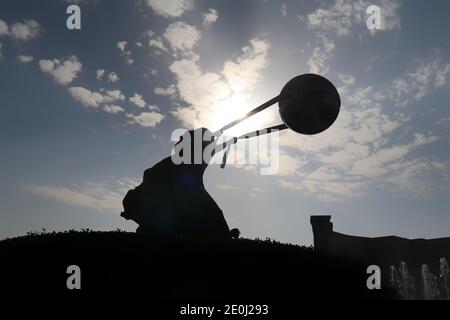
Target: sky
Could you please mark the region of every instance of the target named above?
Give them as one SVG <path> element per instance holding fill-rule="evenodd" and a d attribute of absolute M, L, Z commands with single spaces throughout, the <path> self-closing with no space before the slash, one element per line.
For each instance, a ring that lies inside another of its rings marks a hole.
<path fill-rule="evenodd" d="M 332 128 L 317 136 L 303 136 L 291 131 L 281 133 L 279 139 L 279 169 L 276 175 L 261 175 L 261 165 L 229 165 L 224 169 L 212 164 L 205 173 L 205 186 L 222 209 L 229 226 L 239 228 L 244 238 L 264 238 L 304 245 L 313 244 L 310 215 L 332 215 L 335 231 L 371 237 L 390 235 L 412 238 L 436 238 L 450 235 L 450 36 L 450 2 L 446 0 L 368 0 L 286 1 L 264 0 L 229 1 L 209 0 L 43 0 L 39 1 L 3 0 L 0 7 L 0 239 L 22 235 L 29 231 L 81 229 L 134 231 L 137 225 L 120 217 L 123 195 L 142 181 L 143 171 L 169 155 L 172 148 L 171 134 L 175 129 L 202 126 L 215 130 L 262 103 L 278 95 L 285 83 L 298 74 L 315 73 L 328 77 L 338 89 L 342 102 L 340 115 Z M 279 123 L 280 119 L 275 106 L 233 129 L 232 135 Z M 81 7 L 81 30 L 68 30 L 66 9 L 71 3 Z M 368 30 L 366 8 L 371 5 L 381 7 L 382 30 Z"/>

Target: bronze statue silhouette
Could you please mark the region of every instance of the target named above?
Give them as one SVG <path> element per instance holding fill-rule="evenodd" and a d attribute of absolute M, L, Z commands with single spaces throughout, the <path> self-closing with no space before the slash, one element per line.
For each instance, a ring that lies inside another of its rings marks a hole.
<path fill-rule="evenodd" d="M 313 74 L 304 74 L 294 78 L 286 84 L 279 95 L 223 127 L 214 134 L 207 129 L 203 128 L 187 132 L 180 140 L 175 147 L 189 137 L 191 143 L 186 150 L 190 151 L 189 161 L 176 164 L 171 156 L 166 158 L 151 168 L 145 171 L 142 184 L 133 190 L 129 191 L 123 200 L 124 210 L 122 217 L 133 220 L 140 225 L 136 231 L 157 236 L 191 236 L 225 238 L 238 238 L 240 233 L 236 229 L 231 233 L 225 220 L 222 211 L 206 190 L 203 183 L 203 175 L 210 162 L 202 156 L 205 150 L 212 150 L 210 156 L 225 149 L 222 166 L 224 168 L 230 145 L 241 139 L 246 139 L 280 130 L 290 129 L 300 134 L 313 135 L 327 130 L 337 119 L 340 109 L 340 96 L 334 85 L 326 78 Z M 268 108 L 277 102 L 279 106 L 279 111 L 283 124 L 276 125 L 268 128 L 251 132 L 218 145 L 216 138 L 225 131 L 251 116 Z M 201 161 L 197 161 L 196 136 L 200 133 L 201 139 Z M 205 135 L 211 139 L 204 139 Z"/>
<path fill-rule="evenodd" d="M 141 232 L 152 236 L 173 237 L 231 238 L 230 230 L 220 208 L 204 187 L 203 178 L 204 173 L 209 163 L 202 157 L 201 162 L 196 164 L 194 160 L 194 143 L 191 143 L 191 154 L 189 163 L 175 164 L 172 157 L 168 157 L 145 171 L 142 184 L 127 193 L 123 200 L 124 212 L 120 215 L 126 219 L 135 221 L 139 226 L 136 232 Z M 213 138 L 207 142 L 202 140 L 201 147 L 202 155 L 205 148 L 216 142 L 209 129 L 202 128 L 190 131 L 181 137 L 177 145 L 183 142 L 183 139 L 189 138 L 191 142 L 195 142 L 195 135 L 200 129 L 202 137 L 209 135 Z"/>

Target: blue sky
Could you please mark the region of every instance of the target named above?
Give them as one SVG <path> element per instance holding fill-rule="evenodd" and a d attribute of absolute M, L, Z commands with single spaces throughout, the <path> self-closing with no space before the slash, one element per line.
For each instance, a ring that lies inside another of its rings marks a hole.
<path fill-rule="evenodd" d="M 450 74 L 449 1 L 423 1 L 369 0 L 291 1 L 253 0 L 240 1 L 160 0 L 121 1 L 7 0 L 0 3 L 0 238 L 16 236 L 31 230 L 59 230 L 86 228 L 102 230 L 122 229 L 133 231 L 137 225 L 120 218 L 121 201 L 127 190 L 140 183 L 143 171 L 171 153 L 171 131 L 181 127 L 190 128 L 196 124 L 216 129 L 263 102 L 277 95 L 285 83 L 295 75 L 311 72 L 324 75 L 338 87 L 342 101 L 341 113 L 335 125 L 323 134 L 306 138 L 289 131 L 280 135 L 280 169 L 277 175 L 262 176 L 259 167 L 230 165 L 224 170 L 212 165 L 205 174 L 205 185 L 222 209 L 230 227 L 239 227 L 244 237 L 270 237 L 282 241 L 303 244 L 312 244 L 309 216 L 313 214 L 332 214 L 336 231 L 371 236 L 393 235 L 431 238 L 449 235 L 450 225 L 450 140 L 449 78 Z M 382 7 L 383 30 L 372 32 L 367 29 L 365 10 L 371 3 Z M 235 134 L 279 121 L 275 108 L 236 128 Z M 82 11 L 82 30 L 71 31 L 66 28 L 66 6 L 76 2 Z"/>

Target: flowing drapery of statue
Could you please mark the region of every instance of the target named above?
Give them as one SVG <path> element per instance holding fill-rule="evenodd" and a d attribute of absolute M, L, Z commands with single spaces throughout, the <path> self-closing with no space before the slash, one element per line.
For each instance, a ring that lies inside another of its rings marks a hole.
<path fill-rule="evenodd" d="M 205 189 L 203 181 L 203 175 L 209 164 L 209 160 L 202 157 L 200 162 L 193 158 L 198 150 L 195 145 L 197 133 L 200 133 L 202 138 L 200 151 L 203 156 L 205 149 L 213 149 L 211 155 L 224 151 L 222 168 L 224 167 L 230 146 L 240 140 L 252 138 L 275 131 L 290 129 L 300 134 L 313 135 L 320 133 L 328 129 L 337 119 L 340 109 L 340 97 L 334 85 L 328 80 L 321 76 L 313 74 L 304 74 L 294 78 L 286 84 L 279 95 L 249 112 L 242 117 L 226 125 L 214 133 L 205 128 L 198 129 L 186 132 L 176 144 L 174 148 L 189 139 L 188 148 L 190 154 L 185 161 L 179 163 L 173 161 L 173 157 L 168 157 L 145 171 L 142 184 L 127 193 L 123 201 L 124 211 L 121 215 L 125 218 L 136 222 L 139 226 L 137 231 L 154 236 L 182 237 L 187 236 L 210 238 L 229 238 L 237 232 L 231 233 L 221 209 Z M 257 130 L 229 140 L 219 144 L 217 138 L 227 130 L 248 118 L 270 107 L 278 102 L 279 111 L 283 124 Z M 211 137 L 205 140 L 204 136 Z"/>

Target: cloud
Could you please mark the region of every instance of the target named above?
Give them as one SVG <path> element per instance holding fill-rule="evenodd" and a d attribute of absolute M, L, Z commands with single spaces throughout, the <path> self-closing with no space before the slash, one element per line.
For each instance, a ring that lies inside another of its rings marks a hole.
<path fill-rule="evenodd" d="M 123 52 L 125 51 L 127 43 L 127 41 L 120 41 L 116 43 L 117 48 L 118 48 Z"/>
<path fill-rule="evenodd" d="M 314 47 L 311 57 L 308 59 L 307 63 L 310 74 L 311 73 L 326 75 L 329 71 L 328 61 L 332 58 L 336 47 L 335 42 L 327 37 L 324 33 L 318 32 L 317 37 L 322 41 L 321 45 Z"/>
<path fill-rule="evenodd" d="M 217 10 L 210 8 L 207 13 L 203 14 L 203 24 L 204 26 L 208 26 L 214 23 L 218 20 L 218 14 Z"/>
<path fill-rule="evenodd" d="M 290 155 L 286 153 L 281 153 L 279 156 L 279 168 L 277 174 L 277 176 L 293 176 L 297 175 L 298 171 L 303 165 L 305 162 L 301 159 Z"/>
<path fill-rule="evenodd" d="M 147 68 L 144 72 L 143 76 L 145 77 L 143 78 L 147 78 L 158 75 L 159 74 L 158 70 L 151 68 Z"/>
<path fill-rule="evenodd" d="M 102 81 L 105 77 L 107 81 L 107 82 L 114 83 L 120 80 L 120 79 L 117 74 L 113 71 L 108 74 L 105 69 L 98 69 L 96 72 L 96 79 L 100 81 Z"/>
<path fill-rule="evenodd" d="M 307 62 L 308 68 L 310 73 L 320 74 L 325 75 L 329 70 L 327 63 L 328 58 L 327 56 L 320 47 L 315 47 L 313 50 L 312 56 L 310 58 Z"/>
<path fill-rule="evenodd" d="M 306 19 L 307 27 L 313 30 L 320 30 L 328 32 L 335 33 L 339 36 L 348 36 L 353 35 L 356 27 L 360 27 L 364 31 L 368 32 L 366 25 L 366 9 L 371 5 L 380 5 L 383 19 L 381 27 L 385 30 L 392 30 L 400 28 L 400 18 L 397 12 L 400 7 L 400 1 L 396 0 L 381 0 L 377 1 L 365 0 L 353 1 L 355 0 L 335 0 L 331 5 L 324 5 L 317 9 L 312 13 L 308 14 Z"/>
<path fill-rule="evenodd" d="M 447 83 L 450 76 L 450 63 L 442 61 L 437 55 L 433 55 L 431 58 L 419 60 L 416 64 L 417 66 L 415 69 L 406 71 L 392 82 L 389 92 L 390 96 L 395 102 L 397 106 L 405 106 L 412 102 L 416 102 L 419 101 L 432 92 L 445 86 Z"/>
<path fill-rule="evenodd" d="M 120 80 L 120 79 L 116 73 L 114 72 L 112 72 L 108 74 L 107 79 L 108 82 L 114 83 Z"/>
<path fill-rule="evenodd" d="M 148 38 L 150 38 L 156 33 L 152 30 L 148 30 L 144 32 L 144 36 Z"/>
<path fill-rule="evenodd" d="M 258 82 L 262 80 L 262 70 L 268 65 L 268 52 L 270 48 L 269 42 L 265 40 L 251 39 L 248 46 L 242 47 L 241 54 L 234 60 L 228 60 L 224 63 L 221 73 L 203 72 L 200 67 L 200 56 L 194 53 L 173 62 L 168 68 L 176 75 L 177 82 L 176 87 L 180 100 L 190 105 L 186 107 L 179 107 L 171 113 L 187 127 L 192 127 L 195 122 L 210 128 L 215 128 L 227 121 L 243 113 L 248 109 L 247 98 Z"/>
<path fill-rule="evenodd" d="M 114 103 L 125 101 L 125 97 L 120 90 L 109 90 L 101 89 L 100 92 L 93 92 L 85 88 L 81 87 L 72 87 L 67 89 L 68 90 L 73 99 L 81 103 L 85 107 L 100 109 L 107 113 L 114 114 L 120 113 L 125 111 L 122 107 Z"/>
<path fill-rule="evenodd" d="M 37 21 L 33 20 L 24 20 L 24 22 L 20 23 L 21 22 L 16 23 L 11 26 L 10 34 L 12 38 L 22 41 L 26 41 L 34 39 L 38 37 L 42 31 L 40 24 Z"/>
<path fill-rule="evenodd" d="M 74 55 L 65 60 L 54 59 L 52 60 L 39 60 L 39 66 L 41 71 L 52 76 L 57 83 L 62 85 L 66 85 L 72 82 L 78 75 L 81 70 L 82 66 L 75 55 Z"/>
<path fill-rule="evenodd" d="M 33 56 L 27 55 L 18 55 L 17 58 L 18 61 L 22 63 L 28 63 L 33 61 L 34 60 Z"/>
<path fill-rule="evenodd" d="M 105 105 L 102 107 L 103 111 L 104 111 L 108 113 L 115 114 L 126 111 L 121 107 L 116 105 Z"/>
<path fill-rule="evenodd" d="M 340 81 L 343 82 L 344 86 L 346 87 L 354 85 L 355 81 L 355 79 L 352 75 L 348 74 L 339 74 L 338 76 Z"/>
<path fill-rule="evenodd" d="M 93 92 L 85 88 L 81 87 L 69 87 L 68 90 L 73 99 L 81 103 L 85 107 L 98 108 L 102 105 L 110 105 L 105 111 L 119 110 L 118 108 L 114 108 L 109 104 L 119 101 L 124 101 L 125 99 L 124 95 L 118 90 L 101 90 L 101 92 Z"/>
<path fill-rule="evenodd" d="M 89 90 L 82 87 L 72 87 L 68 89 L 70 94 L 72 98 L 81 103 L 83 106 L 88 107 L 92 107 L 97 108 L 101 104 L 105 102 L 105 96 L 97 92 L 92 92 Z"/>
<path fill-rule="evenodd" d="M 164 34 L 164 38 L 168 41 L 171 47 L 174 51 L 178 50 L 183 51 L 191 51 L 200 38 L 200 33 L 196 27 L 185 23 L 186 22 L 176 22 L 169 25 Z"/>
<path fill-rule="evenodd" d="M 287 4 L 285 3 L 283 3 L 281 7 L 280 11 L 283 17 L 286 17 L 287 15 Z"/>
<path fill-rule="evenodd" d="M 102 80 L 106 72 L 104 69 L 98 69 L 96 72 L 96 79 L 98 80 Z"/>
<path fill-rule="evenodd" d="M 395 174 L 386 176 L 384 182 L 393 187 L 395 192 L 399 195 L 410 194 L 426 195 L 432 192 L 439 186 L 440 181 L 444 187 L 442 189 L 448 188 L 448 182 L 449 162 L 443 162 L 427 158 L 420 158 L 408 161 L 395 163 L 390 166 L 390 171 L 395 172 Z M 430 176 L 437 174 L 438 174 L 445 178 L 434 180 L 430 179 Z"/>
<path fill-rule="evenodd" d="M 143 98 L 142 95 L 135 93 L 134 96 L 129 98 L 129 101 L 140 108 L 145 108 L 147 104 L 146 103 Z"/>
<path fill-rule="evenodd" d="M 173 99 L 175 99 L 177 91 L 175 85 L 171 85 L 166 88 L 158 87 L 157 86 L 154 90 L 154 94 L 162 96 L 168 96 Z"/>
<path fill-rule="evenodd" d="M 115 191 L 108 190 L 103 184 L 91 183 L 87 183 L 87 184 L 70 188 L 66 187 L 45 186 L 27 185 L 23 186 L 25 190 L 29 191 L 36 195 L 58 202 L 70 205 L 89 208 L 97 211 L 117 213 L 123 210 L 122 203 L 123 195 Z"/>
<path fill-rule="evenodd" d="M 153 128 L 158 124 L 164 119 L 164 116 L 158 112 L 154 111 L 150 112 L 143 112 L 136 116 L 131 114 L 127 114 L 127 117 L 129 121 L 129 123 L 133 124 L 137 124 L 145 128 L 149 128 L 149 127 Z"/>
<path fill-rule="evenodd" d="M 156 13 L 167 18 L 170 17 L 178 17 L 182 15 L 186 10 L 190 10 L 193 6 L 193 0 L 145 0 L 146 4 L 152 8 Z"/>
<path fill-rule="evenodd" d="M 9 35 L 9 28 L 7 24 L 4 20 L 0 19 L 0 37 L 7 35 Z"/>
<path fill-rule="evenodd" d="M 0 43 L 0 59 L 4 58 L 3 57 L 2 51 L 1 51 L 3 47 L 3 45 L 4 44 Z"/>
<path fill-rule="evenodd" d="M 250 46 L 247 46 L 242 49 L 242 55 L 234 61 L 230 60 L 225 63 L 222 72 L 233 91 L 240 92 L 253 90 L 258 82 L 262 79 L 261 71 L 267 66 L 268 62 L 267 54 L 270 48 L 269 42 L 264 40 L 254 39 L 250 40 Z"/>
<path fill-rule="evenodd" d="M 162 39 L 159 37 L 155 39 L 151 39 L 149 42 L 149 47 L 151 47 L 155 48 L 160 51 L 168 51 L 168 50 L 163 43 Z"/>
<path fill-rule="evenodd" d="M 423 145 L 435 142 L 439 139 L 433 136 L 425 136 L 421 134 L 415 134 L 415 140 L 407 144 L 397 145 L 387 148 L 383 148 L 373 153 L 368 156 L 353 163 L 351 167 L 350 173 L 354 175 L 365 177 L 378 177 L 390 173 L 390 167 L 386 165 L 404 159 L 405 156 L 409 154 L 415 149 Z"/>
<path fill-rule="evenodd" d="M 126 50 L 127 42 L 128 41 L 120 41 L 116 43 L 116 47 L 122 52 L 122 56 L 126 57 L 125 58 L 125 62 L 128 64 L 132 64 L 134 63 L 134 59 L 132 57 L 132 52 L 128 50 Z"/>
<path fill-rule="evenodd" d="M 377 90 L 372 87 L 354 88 L 355 80 L 353 76 L 340 74 L 338 78 L 344 85 L 340 87 L 342 102 L 341 112 L 337 121 L 330 129 L 319 135 L 310 137 L 297 135 L 291 132 L 283 133 L 280 139 L 280 145 L 283 149 L 294 149 L 305 157 L 308 170 L 291 175 L 294 177 L 300 175 L 302 180 L 286 178 L 279 182 L 280 187 L 292 190 L 301 190 L 321 201 L 342 201 L 346 199 L 367 195 L 366 191 L 371 187 L 386 188 L 391 185 L 397 193 L 413 193 L 420 194 L 432 187 L 426 180 L 425 174 L 431 175 L 441 171 L 445 164 L 429 158 L 414 158 L 414 152 L 420 148 L 438 141 L 437 137 L 430 132 L 424 133 L 417 132 L 404 136 L 407 142 L 400 142 L 400 138 L 396 138 L 395 131 L 401 128 L 405 130 L 410 120 L 406 115 L 398 112 L 388 112 L 384 105 L 394 104 L 389 95 L 390 83 L 383 90 Z M 425 166 L 428 162 L 434 164 L 427 170 L 418 170 Z M 417 170 L 407 170 L 409 165 L 414 165 Z"/>
<path fill-rule="evenodd" d="M 450 117 L 445 118 L 441 119 L 437 122 L 438 125 L 443 127 L 446 128 L 450 129 Z"/>
<path fill-rule="evenodd" d="M 390 191 L 392 195 L 398 196 L 409 195 L 425 195 L 437 187 L 436 182 L 431 179 L 432 175 L 437 173 L 444 174 L 448 172 L 448 163 L 432 160 L 425 158 L 420 158 L 407 161 L 396 161 L 386 165 L 386 173 L 382 175 L 360 178 L 362 177 L 349 176 L 338 170 L 327 166 L 322 166 L 311 173 L 301 177 L 301 180 L 283 179 L 279 180 L 279 186 L 284 189 L 296 191 L 300 190 L 306 194 L 316 198 L 320 201 L 327 202 L 341 202 L 345 200 L 368 196 L 368 190 L 372 187 Z"/>

